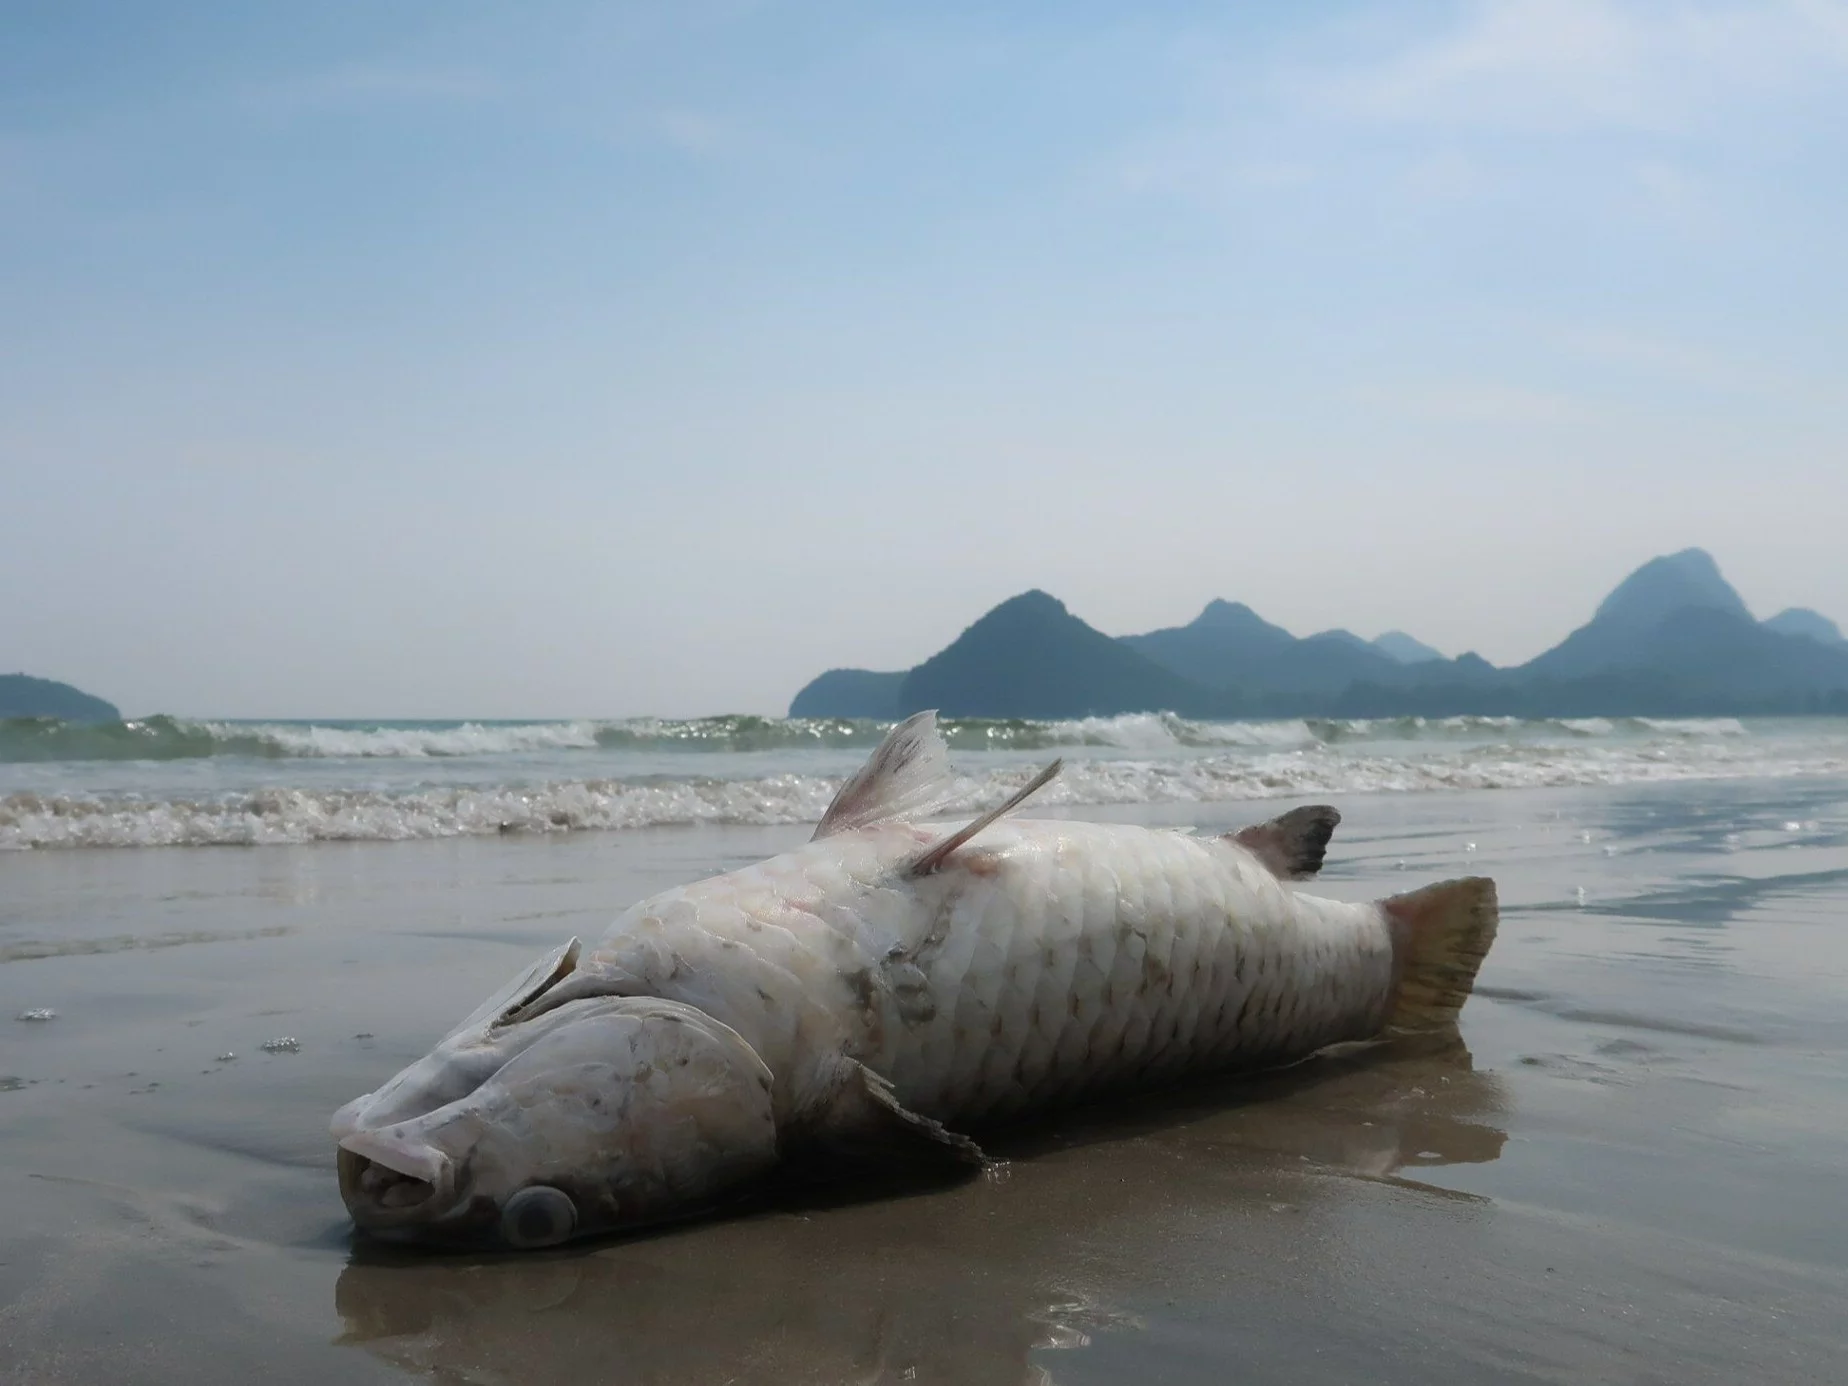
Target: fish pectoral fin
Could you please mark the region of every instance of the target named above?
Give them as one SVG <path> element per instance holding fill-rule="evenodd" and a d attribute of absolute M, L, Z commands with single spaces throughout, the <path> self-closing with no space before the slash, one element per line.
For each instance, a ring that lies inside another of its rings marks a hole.
<path fill-rule="evenodd" d="M 914 877 L 927 875 L 941 867 L 949 855 L 999 819 L 1014 811 L 1058 775 L 1063 766 L 1061 758 L 1049 764 L 1003 804 L 931 846 L 906 869 L 905 874 Z"/>
<path fill-rule="evenodd" d="M 892 1166 L 983 1168 L 989 1162 L 975 1141 L 903 1106 L 889 1081 L 859 1062 L 846 1059 L 840 1085 L 824 1116 L 819 1139 L 830 1152 Z"/>
<path fill-rule="evenodd" d="M 953 794 L 946 744 L 937 729 L 935 711 L 923 711 L 896 725 L 864 765 L 843 784 L 826 810 L 811 840 L 898 819 L 924 817 L 942 807 Z"/>
<path fill-rule="evenodd" d="M 1297 808 L 1264 823 L 1249 826 L 1223 836 L 1253 853 L 1264 866 L 1281 880 L 1298 880 L 1313 877 L 1323 865 L 1328 843 L 1342 816 L 1334 807 L 1325 805 L 1311 805 Z"/>

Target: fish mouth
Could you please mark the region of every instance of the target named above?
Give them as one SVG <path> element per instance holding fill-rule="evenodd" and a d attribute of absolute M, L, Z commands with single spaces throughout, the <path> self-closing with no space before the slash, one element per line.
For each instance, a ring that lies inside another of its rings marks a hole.
<path fill-rule="evenodd" d="M 447 1212 L 457 1202 L 453 1162 L 440 1151 L 406 1145 L 380 1132 L 359 1131 L 342 1138 L 337 1149 L 337 1170 L 341 1194 L 356 1223 L 368 1230 L 388 1229 L 416 1222 L 426 1222 Z"/>

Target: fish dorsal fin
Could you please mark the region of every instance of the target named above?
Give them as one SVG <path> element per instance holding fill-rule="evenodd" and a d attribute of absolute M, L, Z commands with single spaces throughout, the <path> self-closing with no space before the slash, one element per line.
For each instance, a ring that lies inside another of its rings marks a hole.
<path fill-rule="evenodd" d="M 843 784 L 828 807 L 811 840 L 898 819 L 922 817 L 943 806 L 953 792 L 947 748 L 936 726 L 936 712 L 923 710 L 897 725 L 858 771 Z"/>
<path fill-rule="evenodd" d="M 1249 850 L 1280 880 L 1301 880 L 1314 876 L 1322 866 L 1329 840 L 1340 821 L 1340 812 L 1328 805 L 1312 805 L 1294 809 L 1274 819 L 1227 834 L 1226 838 Z"/>
<path fill-rule="evenodd" d="M 1055 760 L 1000 806 L 934 844 L 907 868 L 906 874 L 912 876 L 926 875 L 938 869 L 949 855 L 992 824 L 1021 806 L 1026 800 L 1056 777 L 1062 767 L 1062 760 Z"/>

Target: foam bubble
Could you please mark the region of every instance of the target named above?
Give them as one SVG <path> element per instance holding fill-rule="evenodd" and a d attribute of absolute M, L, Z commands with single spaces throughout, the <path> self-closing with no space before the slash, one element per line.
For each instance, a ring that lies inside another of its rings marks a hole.
<path fill-rule="evenodd" d="M 786 824 L 816 821 L 840 783 L 833 775 L 787 773 L 753 778 L 682 777 L 560 780 L 531 785 L 457 786 L 403 790 L 278 788 L 199 799 L 20 793 L 0 799 L 0 848 L 279 844 L 339 840 L 401 840 L 517 832 L 555 832 L 703 823 Z M 1848 747 L 1838 741 L 1787 746 L 1729 737 L 1642 742 L 1498 744 L 1439 748 L 1420 754 L 1374 754 L 1318 743 L 1286 750 L 1240 748 L 1193 756 L 1075 758 L 1036 802 L 1073 805 L 1212 802 L 1294 796 L 1628 784 L 1711 778 L 1766 777 L 1848 773 Z M 1000 804 L 1031 771 L 1017 764 L 977 768 L 959 782 L 959 801 L 974 812 Z"/>
<path fill-rule="evenodd" d="M 351 728 L 336 726 L 267 726 L 253 731 L 283 755 L 320 758 L 445 757 L 502 755 L 537 750 L 586 749 L 597 747 L 598 724 L 590 722 L 558 722 L 501 726 L 466 723 L 451 727 L 403 727 Z M 236 724 L 207 724 L 209 732 L 233 742 L 240 732 Z"/>
<path fill-rule="evenodd" d="M 891 726 L 875 720 L 727 716 L 690 719 L 567 720 L 516 722 L 226 722 L 157 717 L 94 725 L 43 719 L 0 719 L 0 763 L 119 761 L 416 759 L 501 757 L 584 752 L 758 752 L 782 750 L 871 748 Z M 953 750 L 1032 750 L 1077 746 L 1158 753 L 1190 749 L 1311 747 L 1322 744 L 1498 738 L 1519 742 L 1558 734 L 1580 739 L 1655 736 L 1696 739 L 1748 736 L 1738 719 L 1587 718 L 1523 720 L 1511 717 L 1461 716 L 1443 718 L 1295 719 L 1218 722 L 1183 718 L 1171 713 L 1140 713 L 1061 720 L 943 718 L 939 725 Z"/>
<path fill-rule="evenodd" d="M 1635 726 L 1654 733 L 1688 737 L 1749 736 L 1748 728 L 1737 718 L 1678 719 L 1631 718 Z"/>

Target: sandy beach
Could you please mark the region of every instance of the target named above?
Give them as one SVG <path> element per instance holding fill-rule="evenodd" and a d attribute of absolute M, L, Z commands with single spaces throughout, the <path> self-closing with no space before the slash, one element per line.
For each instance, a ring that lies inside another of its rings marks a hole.
<path fill-rule="evenodd" d="M 600 931 L 621 906 L 648 891 L 752 860 L 805 838 L 805 828 L 721 826 L 304 846 L 22 852 L 0 858 L 0 1380 L 10 1383 L 437 1381 L 1106 1382 L 1823 1382 L 1848 1355 L 1848 1203 L 1839 1196 L 1848 1048 L 1848 781 L 1813 778 L 1476 793 L 1349 796 L 1321 891 L 1357 900 L 1468 871 L 1498 878 L 1505 919 L 1456 1045 L 1343 1056 L 1263 1079 L 1159 1094 L 988 1137 L 1002 1170 L 950 1188 L 788 1189 L 740 1216 L 552 1253 L 491 1259 L 416 1255 L 355 1244 L 336 1190 L 327 1115 L 395 1071 L 544 946 Z M 1274 813 L 1276 803 L 1083 809 L 1087 816 L 1224 828 Z"/>
<path fill-rule="evenodd" d="M 1473 0 L 1387 5 L 49 2 L 0 8 L 0 1386 L 1848 1386 L 1848 275 L 1848 0 Z M 1248 855 L 1171 836 L 1016 827 L 1041 817 L 1232 835 Z M 799 848 L 829 824 L 810 856 L 666 902 L 650 897 Z M 1194 1081 L 1048 1111 L 1041 1103 L 1187 1071 Z M 1221 1058 L 1289 1068 L 1199 1075 Z"/>

